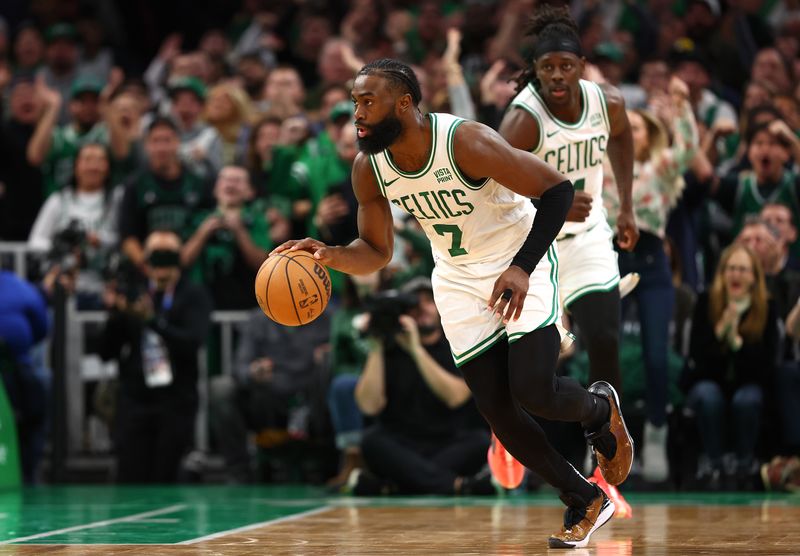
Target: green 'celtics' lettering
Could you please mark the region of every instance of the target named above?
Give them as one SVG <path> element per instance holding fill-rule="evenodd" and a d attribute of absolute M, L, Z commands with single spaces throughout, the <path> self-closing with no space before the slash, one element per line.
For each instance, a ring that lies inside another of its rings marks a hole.
<path fill-rule="evenodd" d="M 418 218 L 423 219 L 429 219 L 434 218 L 425 213 L 425 212 L 419 202 L 416 195 L 412 194 L 411 193 L 411 197 L 418 210 L 419 214 Z"/>
<path fill-rule="evenodd" d="M 462 233 L 461 229 L 457 225 L 441 224 L 435 224 L 433 227 L 437 234 L 443 236 L 446 234 L 452 234 L 451 246 L 448 250 L 451 257 L 454 257 L 467 254 L 469 253 L 462 247 L 461 247 Z"/>
<path fill-rule="evenodd" d="M 449 205 L 446 197 L 450 197 L 452 199 L 453 196 L 450 191 L 446 190 L 440 190 L 437 192 L 435 192 L 439 197 L 445 208 L 450 217 L 455 217 L 461 215 L 461 211 L 453 212 Z"/>
<path fill-rule="evenodd" d="M 466 210 L 462 211 L 462 214 L 467 215 L 474 211 L 474 207 L 471 203 L 467 202 L 463 202 L 458 199 L 459 196 L 466 196 L 466 193 L 462 190 L 453 190 L 453 197 L 458 205 Z"/>
<path fill-rule="evenodd" d="M 468 201 L 469 193 L 461 189 L 423 191 L 410 193 L 390 201 L 405 211 L 420 220 L 443 219 L 453 218 L 472 213 L 475 209 L 474 205 Z"/>
<path fill-rule="evenodd" d="M 425 201 L 430 210 L 434 214 L 434 218 L 441 218 L 433 206 L 429 198 L 429 195 L 432 195 L 433 192 L 425 191 L 418 193 Z"/>
<path fill-rule="evenodd" d="M 606 150 L 607 136 L 599 135 L 583 141 L 562 145 L 556 149 L 548 150 L 544 155 L 544 161 L 554 166 L 561 172 L 567 174 L 578 170 L 590 168 L 602 164 L 603 157 Z"/>

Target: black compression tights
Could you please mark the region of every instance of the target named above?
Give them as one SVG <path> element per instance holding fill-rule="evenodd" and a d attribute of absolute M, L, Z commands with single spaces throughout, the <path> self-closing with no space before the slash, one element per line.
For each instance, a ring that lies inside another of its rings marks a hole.
<path fill-rule="evenodd" d="M 619 361 L 620 296 L 618 288 L 614 287 L 610 292 L 592 292 L 571 303 L 568 309 L 577 327 L 580 341 L 585 346 L 590 362 L 589 383 L 601 380 L 608 381 L 621 395 L 621 377 Z"/>
<path fill-rule="evenodd" d="M 509 346 L 505 341 L 500 341 L 488 351 L 460 368 L 470 388 L 480 411 L 506 449 L 519 461 L 563 493 L 576 493 L 588 500 L 595 496 L 593 487 L 551 446 L 542 428 L 528 413 L 554 420 L 589 422 L 602 412 L 592 395 L 573 379 L 555 376 L 555 372 L 560 342 L 560 336 L 554 325 L 527 334 Z"/>

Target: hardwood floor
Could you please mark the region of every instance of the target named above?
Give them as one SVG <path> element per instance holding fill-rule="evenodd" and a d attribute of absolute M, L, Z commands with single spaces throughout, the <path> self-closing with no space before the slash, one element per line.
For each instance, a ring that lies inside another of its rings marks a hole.
<path fill-rule="evenodd" d="M 400 507 L 385 499 L 377 504 L 346 499 L 265 523 L 249 525 L 171 544 L 128 545 L 123 544 L 43 545 L 17 544 L 0 547 L 0 555 L 158 555 L 302 555 L 307 556 L 328 555 L 483 555 L 514 556 L 561 553 L 575 555 L 651 555 L 736 554 L 787 555 L 800 553 L 800 506 L 782 499 L 732 505 L 666 503 L 662 504 L 634 504 L 634 518 L 627 520 L 613 520 L 593 536 L 589 548 L 564 552 L 547 550 L 547 535 L 559 528 L 562 510 L 556 506 L 525 505 L 502 500 L 466 506 L 421 497 L 417 503 L 405 501 Z M 140 541 L 148 543 L 146 535 Z"/>

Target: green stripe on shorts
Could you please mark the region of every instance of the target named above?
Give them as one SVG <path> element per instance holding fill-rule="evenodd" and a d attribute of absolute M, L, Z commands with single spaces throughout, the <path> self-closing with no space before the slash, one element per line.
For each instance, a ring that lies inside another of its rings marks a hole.
<path fill-rule="evenodd" d="M 592 292 L 605 292 L 609 291 L 618 285 L 620 279 L 619 274 L 603 284 L 592 284 L 582 287 L 571 294 L 564 302 L 564 306 L 566 307 L 578 299 Z"/>
<path fill-rule="evenodd" d="M 459 367 L 490 349 L 493 345 L 505 335 L 505 327 L 503 326 L 497 330 L 488 337 L 466 351 L 459 355 L 452 353 L 454 361 L 457 367 Z"/>
<path fill-rule="evenodd" d="M 508 340 L 509 344 L 513 343 L 518 340 L 523 336 L 531 332 L 545 327 L 554 324 L 558 317 L 558 290 L 557 286 L 558 276 L 558 257 L 554 245 L 551 245 L 546 253 L 551 266 L 550 275 L 549 279 L 553 289 L 553 294 L 551 302 L 552 306 L 550 315 L 540 324 L 531 330 L 527 331 L 513 333 L 508 335 Z"/>
<path fill-rule="evenodd" d="M 542 327 L 553 323 L 556 321 L 558 314 L 559 301 L 558 292 L 558 270 L 559 266 L 558 257 L 554 246 L 552 243 L 547 252 L 548 259 L 551 265 L 550 280 L 553 287 L 552 310 L 550 317 Z"/>

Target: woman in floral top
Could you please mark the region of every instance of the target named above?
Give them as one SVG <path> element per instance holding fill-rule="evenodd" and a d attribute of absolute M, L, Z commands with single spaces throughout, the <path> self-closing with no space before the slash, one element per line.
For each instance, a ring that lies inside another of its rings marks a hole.
<path fill-rule="evenodd" d="M 668 478 L 668 466 L 666 456 L 666 411 L 668 387 L 668 348 L 669 326 L 673 311 L 674 294 L 669 263 L 664 248 L 665 231 L 668 214 L 681 195 L 684 185 L 682 175 L 698 150 L 698 132 L 688 97 L 688 87 L 674 76 L 669 84 L 668 95 L 656 101 L 660 118 L 646 110 L 627 111 L 634 142 L 633 203 L 641 238 L 632 252 L 619 251 L 619 266 L 621 275 L 633 272 L 640 273 L 640 283 L 631 296 L 636 298 L 641 328 L 642 347 L 646 371 L 647 397 L 647 421 L 645 425 L 643 456 L 645 478 L 652 481 L 662 481 Z M 613 227 L 620 207 L 612 172 L 605 172 L 606 178 L 603 195 L 609 223 Z M 670 147 L 667 131 L 659 120 L 670 122 L 673 141 Z"/>

